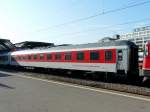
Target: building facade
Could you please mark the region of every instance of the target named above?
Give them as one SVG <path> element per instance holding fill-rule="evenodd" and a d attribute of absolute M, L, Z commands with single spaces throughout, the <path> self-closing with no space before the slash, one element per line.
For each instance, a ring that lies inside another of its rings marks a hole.
<path fill-rule="evenodd" d="M 143 60 L 144 47 L 145 43 L 148 43 L 146 42 L 150 41 L 150 26 L 145 26 L 147 27 L 142 27 L 136 28 L 133 30 L 134 31 L 123 35 L 120 35 L 120 39 L 123 40 L 128 40 L 134 42 L 137 46 L 138 44 L 139 50 L 139 62 L 142 62 Z"/>
<path fill-rule="evenodd" d="M 142 27 L 134 29 L 133 32 L 128 33 L 123 35 L 120 35 L 120 39 L 123 40 L 129 40 L 133 42 L 137 45 L 139 46 L 139 51 L 142 52 L 143 52 L 143 50 L 144 46 L 147 41 L 150 41 L 150 26 L 145 26 L 147 27 Z"/>

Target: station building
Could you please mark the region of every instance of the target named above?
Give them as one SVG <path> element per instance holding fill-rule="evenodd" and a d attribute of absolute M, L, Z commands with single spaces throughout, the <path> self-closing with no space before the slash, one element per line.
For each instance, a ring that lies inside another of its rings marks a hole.
<path fill-rule="evenodd" d="M 29 49 L 41 48 L 46 47 L 54 47 L 54 43 L 41 42 L 31 41 L 23 41 L 25 42 L 16 43 L 14 44 L 16 48 L 16 50 L 20 50 Z"/>
<path fill-rule="evenodd" d="M 8 39 L 4 39 L 0 38 L 0 53 L 5 52 L 14 51 L 16 48 L 14 44 L 9 40 Z"/>
<path fill-rule="evenodd" d="M 150 26 L 145 26 L 147 27 L 142 27 L 136 28 L 133 30 L 134 31 L 126 34 L 120 35 L 120 39 L 123 40 L 129 40 L 133 42 L 137 45 L 138 45 L 140 53 L 141 52 L 143 52 L 143 49 L 146 42 L 150 41 Z"/>
<path fill-rule="evenodd" d="M 120 35 L 120 40 L 128 40 L 134 42 L 137 46 L 138 44 L 139 50 L 139 61 L 141 61 L 142 63 L 143 59 L 144 48 L 145 42 L 146 44 L 149 40 L 150 42 L 150 26 L 144 26 L 146 27 L 142 27 L 136 28 L 133 30 L 134 31 L 126 34 Z"/>

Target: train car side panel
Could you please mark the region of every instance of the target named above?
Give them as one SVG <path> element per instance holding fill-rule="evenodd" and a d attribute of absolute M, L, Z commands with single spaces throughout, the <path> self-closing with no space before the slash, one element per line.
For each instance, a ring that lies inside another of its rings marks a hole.
<path fill-rule="evenodd" d="M 105 63 L 100 63 L 102 64 L 96 63 L 72 63 L 60 62 L 62 63 L 58 62 L 11 62 L 11 65 L 20 66 L 26 66 L 37 67 L 50 68 L 61 69 L 65 69 L 78 70 L 91 71 L 108 72 L 112 72 L 116 73 L 116 64 L 114 63 L 107 64 Z"/>
<path fill-rule="evenodd" d="M 144 53 L 143 66 L 143 73 L 144 77 L 146 77 L 150 78 L 150 43 L 149 43 L 145 45 Z"/>

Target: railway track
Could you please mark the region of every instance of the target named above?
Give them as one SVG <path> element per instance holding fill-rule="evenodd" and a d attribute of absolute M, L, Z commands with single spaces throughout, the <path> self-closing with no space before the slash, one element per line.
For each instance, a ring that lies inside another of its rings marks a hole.
<path fill-rule="evenodd" d="M 12 72 L 17 74 L 22 75 L 34 77 L 50 80 L 65 82 L 75 84 L 86 86 L 88 86 L 98 88 L 113 90 L 117 91 L 130 93 L 135 94 L 147 96 L 150 96 L 150 87 L 146 86 L 148 87 L 142 85 L 130 84 L 132 83 L 128 84 L 127 84 L 123 82 L 113 81 L 109 81 L 109 82 L 102 80 L 104 81 L 94 80 L 92 78 L 86 79 L 83 77 L 77 77 L 79 76 L 78 74 L 74 75 L 65 75 L 67 74 L 59 71 L 55 71 L 51 72 L 43 70 L 33 70 L 19 69 L 15 70 L 13 69 L 1 68 L 0 71 L 9 72 L 7 73 L 11 72 L 12 74 Z"/>

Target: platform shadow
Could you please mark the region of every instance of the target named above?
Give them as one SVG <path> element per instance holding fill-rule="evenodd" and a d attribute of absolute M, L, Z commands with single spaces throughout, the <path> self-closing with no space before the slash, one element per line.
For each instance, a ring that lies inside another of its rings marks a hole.
<path fill-rule="evenodd" d="M 0 83 L 0 88 L 13 89 L 14 89 L 16 88 L 5 84 Z"/>
<path fill-rule="evenodd" d="M 13 75 L 9 75 L 4 73 L 0 73 L 0 77 L 8 77 Z"/>

